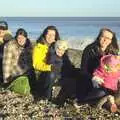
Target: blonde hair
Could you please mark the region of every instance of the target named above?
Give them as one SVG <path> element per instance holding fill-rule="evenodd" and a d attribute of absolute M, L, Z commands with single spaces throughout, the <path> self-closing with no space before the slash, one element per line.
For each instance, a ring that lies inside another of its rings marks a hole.
<path fill-rule="evenodd" d="M 63 50 L 67 50 L 68 48 L 68 42 L 65 40 L 58 40 L 55 44 L 55 50 L 59 49 L 58 48 Z"/>

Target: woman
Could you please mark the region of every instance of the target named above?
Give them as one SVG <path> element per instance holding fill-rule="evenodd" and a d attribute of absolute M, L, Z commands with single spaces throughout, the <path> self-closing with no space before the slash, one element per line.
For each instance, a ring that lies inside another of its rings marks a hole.
<path fill-rule="evenodd" d="M 42 34 L 37 41 L 37 43 L 34 48 L 33 51 L 33 66 L 36 72 L 37 71 L 42 72 L 38 78 L 39 79 L 45 79 L 46 75 L 47 72 L 51 72 L 51 71 L 56 68 L 51 64 L 48 64 L 47 60 L 48 61 L 49 54 L 53 52 L 52 51 L 54 52 L 54 43 L 58 40 L 60 40 L 60 37 L 58 31 L 55 26 L 48 26 L 43 32 Z M 44 84 L 42 83 L 40 83 L 38 87 L 40 93 L 40 84 Z"/>
<path fill-rule="evenodd" d="M 88 92 L 89 92 L 93 89 L 97 87 L 96 83 L 92 81 L 91 82 L 91 78 L 94 76 L 92 75 L 94 70 L 99 66 L 100 60 L 100 59 L 103 55 L 114 54 L 114 55 L 118 53 L 119 48 L 117 42 L 116 36 L 114 32 L 111 32 L 113 31 L 107 28 L 102 28 L 104 29 L 101 29 L 99 34 L 96 40 L 91 44 L 86 47 L 83 52 L 81 64 L 81 70 L 84 75 L 83 75 L 84 80 L 78 81 L 80 83 L 76 84 L 80 86 L 78 86 L 77 87 L 77 96 L 80 100 L 81 99 L 81 95 L 85 96 L 83 97 L 85 98 Z M 97 93 L 94 89 L 93 91 L 95 91 L 95 92 L 89 95 L 90 96 L 85 99 L 90 99 L 98 97 L 101 97 L 105 95 L 107 93 L 101 88 L 98 90 L 97 88 Z M 80 92 L 80 87 L 83 89 L 84 93 Z M 82 87 L 83 85 L 84 87 L 84 88 Z M 80 85 L 81 83 L 81 86 Z"/>
<path fill-rule="evenodd" d="M 8 84 L 9 86 L 10 84 L 9 88 L 15 91 L 20 93 L 25 92 L 25 94 L 31 92 L 28 90 L 26 93 L 24 90 L 28 88 L 29 90 L 28 80 L 27 79 L 24 81 L 25 83 L 23 86 L 20 86 L 18 85 L 19 84 L 20 80 L 19 80 L 18 84 L 17 83 L 17 78 L 18 80 L 20 76 L 26 75 L 32 68 L 32 55 L 31 53 L 32 49 L 30 41 L 28 38 L 27 33 L 24 29 L 20 28 L 21 29 L 18 29 L 16 33 L 15 38 L 14 40 L 10 41 L 6 44 L 5 44 L 4 48 L 3 63 L 3 73 L 4 83 Z M 16 86 L 18 87 L 17 90 L 15 90 Z M 27 85 L 24 85 L 26 84 L 27 82 Z M 22 92 L 21 89 L 23 90 Z M 23 87 L 21 88 L 19 87 Z"/>

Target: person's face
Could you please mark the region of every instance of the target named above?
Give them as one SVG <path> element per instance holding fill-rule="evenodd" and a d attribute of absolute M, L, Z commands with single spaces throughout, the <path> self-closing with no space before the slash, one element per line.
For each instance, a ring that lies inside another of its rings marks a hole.
<path fill-rule="evenodd" d="M 111 67 L 111 72 L 116 72 L 120 71 L 120 64 L 118 64 L 116 65 Z"/>
<path fill-rule="evenodd" d="M 48 30 L 47 34 L 46 35 L 46 40 L 48 44 L 53 44 L 51 43 L 55 42 L 55 38 L 56 32 L 53 30 Z"/>
<path fill-rule="evenodd" d="M 64 54 L 65 52 L 66 51 L 58 47 L 56 50 L 56 54 L 60 57 L 62 57 Z"/>
<path fill-rule="evenodd" d="M 26 37 L 25 37 L 22 35 L 18 35 L 17 40 L 17 41 L 20 46 L 24 46 L 26 42 Z"/>
<path fill-rule="evenodd" d="M 118 62 L 117 64 L 113 65 L 109 65 L 110 71 L 111 72 L 116 72 L 120 71 L 120 63 Z M 114 58 L 120 61 L 120 56 L 114 56 Z"/>
<path fill-rule="evenodd" d="M 103 31 L 103 33 L 100 38 L 100 47 L 106 49 L 109 44 L 111 44 L 113 36 L 113 34 L 111 32 L 107 31 Z"/>
<path fill-rule="evenodd" d="M 120 71 L 120 63 L 119 63 L 114 66 L 113 67 L 114 71 Z M 120 56 L 115 56 L 116 59 L 120 60 Z"/>
<path fill-rule="evenodd" d="M 4 30 L 0 29 L 0 37 L 2 37 L 3 38 L 5 34 L 6 30 Z"/>

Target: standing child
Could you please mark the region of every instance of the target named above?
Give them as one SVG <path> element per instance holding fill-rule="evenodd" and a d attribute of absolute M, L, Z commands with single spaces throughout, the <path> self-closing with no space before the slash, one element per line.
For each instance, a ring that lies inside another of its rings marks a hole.
<path fill-rule="evenodd" d="M 61 73 L 63 62 L 63 57 L 65 53 L 68 48 L 68 44 L 67 41 L 63 40 L 58 40 L 55 44 L 55 51 L 50 51 L 50 56 L 48 60 L 48 63 L 51 64 L 52 64 L 52 71 L 47 74 L 45 82 L 45 88 L 46 92 L 45 90 L 45 95 L 48 100 L 51 100 L 52 96 L 52 90 L 53 84 L 54 84 L 56 79 L 60 79 L 61 77 Z"/>

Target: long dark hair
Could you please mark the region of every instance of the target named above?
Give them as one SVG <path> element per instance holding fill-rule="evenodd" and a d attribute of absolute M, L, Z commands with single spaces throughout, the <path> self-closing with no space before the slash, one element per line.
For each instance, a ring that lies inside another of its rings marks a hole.
<path fill-rule="evenodd" d="M 22 35 L 26 38 L 26 42 L 24 48 L 31 46 L 31 43 L 29 39 L 28 40 L 28 35 L 26 31 L 22 28 L 19 28 L 16 33 L 15 38 L 16 41 L 18 39 L 16 38 L 20 35 Z"/>
<path fill-rule="evenodd" d="M 95 41 L 93 42 L 96 43 L 99 47 L 100 49 L 100 39 L 103 34 L 104 31 L 107 31 L 113 34 L 112 41 L 107 47 L 105 51 L 105 53 L 117 53 L 119 49 L 119 47 L 117 41 L 116 35 L 111 29 L 107 28 L 102 28 L 99 33 Z"/>
<path fill-rule="evenodd" d="M 58 31 L 56 27 L 54 26 L 47 26 L 44 30 L 42 34 L 40 36 L 36 42 L 39 43 L 44 42 L 42 41 L 46 39 L 45 38 L 48 32 L 48 30 L 54 30 L 55 32 L 55 41 L 60 40 L 59 32 Z"/>

